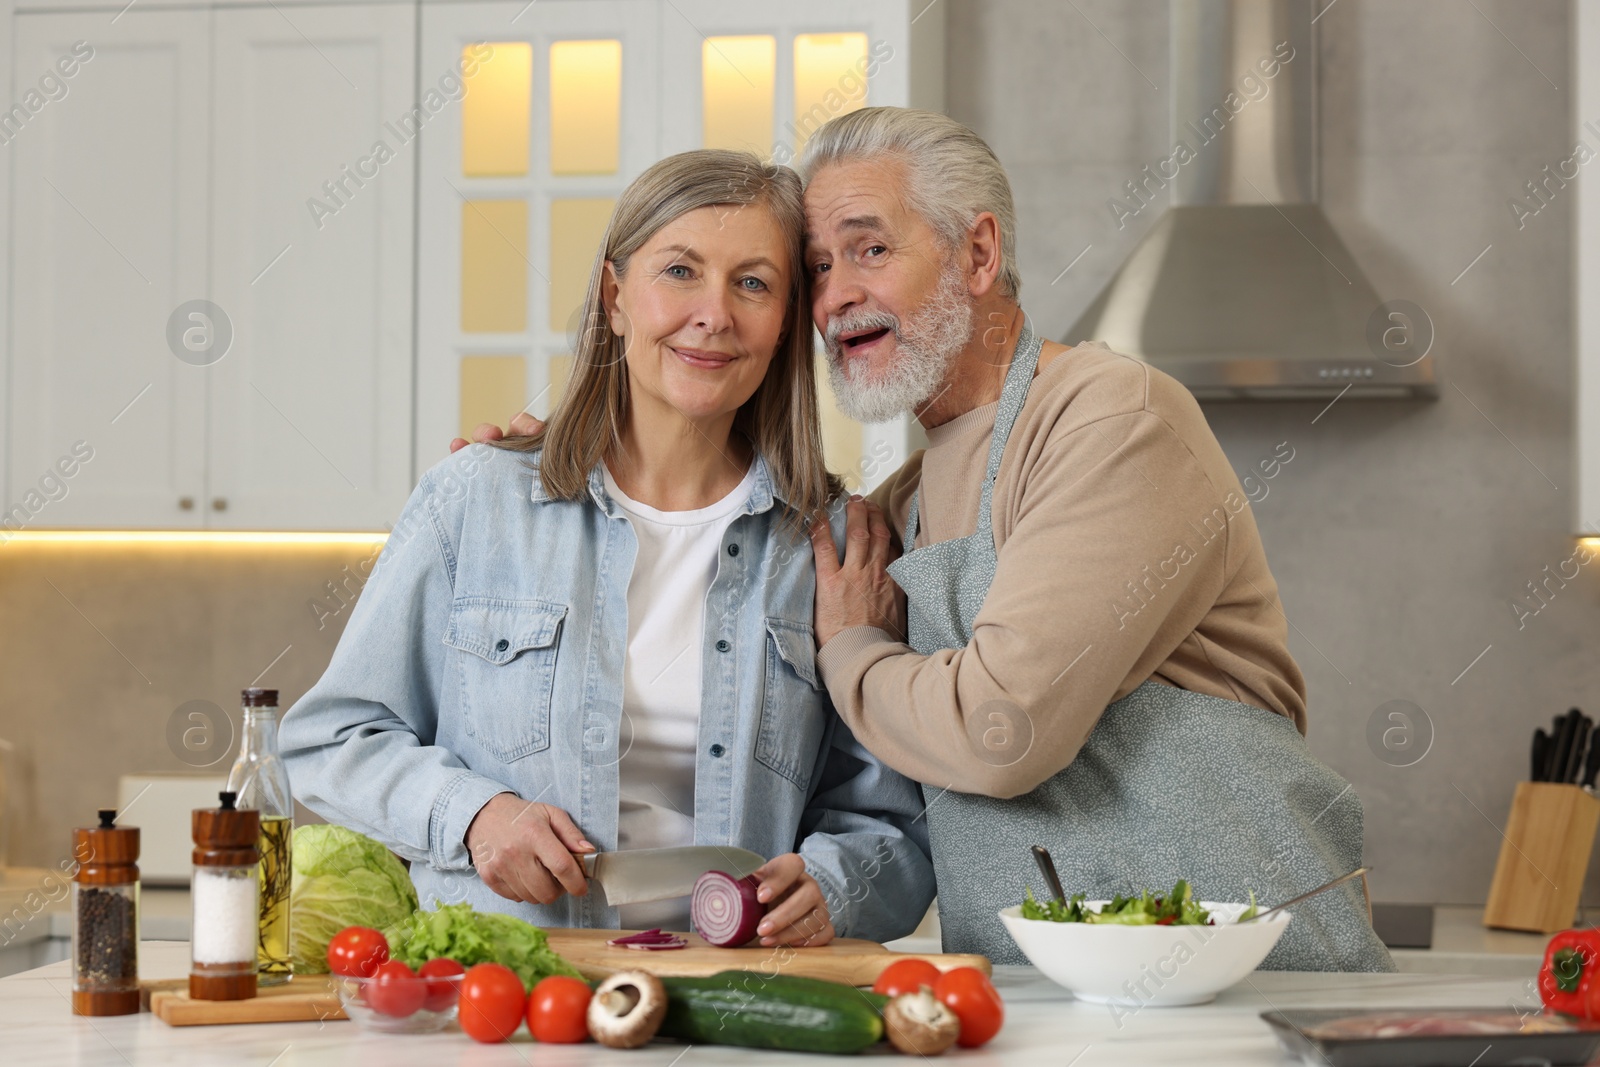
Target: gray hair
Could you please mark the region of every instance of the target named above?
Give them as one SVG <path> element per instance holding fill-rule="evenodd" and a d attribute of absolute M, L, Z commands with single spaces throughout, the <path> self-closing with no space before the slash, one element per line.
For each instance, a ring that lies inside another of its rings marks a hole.
<path fill-rule="evenodd" d="M 754 395 L 739 408 L 734 424 L 764 459 L 789 510 L 786 521 L 794 531 L 842 492 L 842 481 L 826 468 L 820 427 L 812 329 L 805 312 L 804 213 L 800 178 L 788 167 L 767 164 L 748 152 L 702 149 L 669 156 L 646 169 L 620 194 L 593 262 L 574 347 L 574 362 L 570 381 L 544 427 L 533 435 L 512 437 L 491 443 L 497 448 L 542 453 L 539 463 L 541 485 L 549 496 L 573 501 L 585 498 L 590 473 L 621 440 L 629 412 L 627 340 L 612 327 L 602 296 L 604 269 L 609 261 L 619 278 L 627 274 L 632 257 L 667 224 L 700 208 L 766 208 L 783 231 L 788 261 L 787 323 L 769 368 Z"/>
<path fill-rule="evenodd" d="M 807 182 L 827 164 L 885 156 L 902 160 L 908 169 L 907 196 L 914 210 L 934 228 L 948 248 L 961 243 L 979 214 L 988 211 L 999 220 L 1002 259 L 998 284 L 1003 295 L 1018 297 L 1021 281 L 1015 254 L 1015 210 L 1011 189 L 1003 167 L 988 144 L 966 126 L 937 112 L 893 107 L 863 108 L 830 120 L 810 138 L 796 166 Z"/>

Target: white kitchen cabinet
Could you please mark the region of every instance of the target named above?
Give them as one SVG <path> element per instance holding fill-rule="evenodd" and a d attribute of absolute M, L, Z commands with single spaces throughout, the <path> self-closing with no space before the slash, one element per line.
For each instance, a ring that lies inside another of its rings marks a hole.
<path fill-rule="evenodd" d="M 350 4 L 309 7 L 126 11 L 111 24 L 105 11 L 18 15 L 13 67 L 22 84 L 86 40 L 94 54 L 68 82 L 68 95 L 43 107 L 14 137 L 12 318 L 9 482 L 14 497 L 47 473 L 78 439 L 94 450 L 60 500 L 46 501 L 30 526 L 250 529 L 375 529 L 398 513 L 410 488 L 414 158 L 404 145 L 360 188 L 348 177 L 413 102 L 416 8 L 410 4 Z M 183 344 L 209 330 L 232 335 L 224 355 Z M 182 304 L 210 300 L 212 308 L 169 322 Z M 352 195 L 333 198 L 322 186 L 341 181 Z M 313 198 L 337 208 L 331 215 L 312 211 Z"/>
<path fill-rule="evenodd" d="M 394 131 L 413 103 L 416 10 L 409 4 L 230 9 L 215 13 L 211 297 L 232 320 L 233 350 L 208 370 L 210 425 L 207 506 L 212 525 L 243 528 L 378 529 L 397 515 L 411 489 L 412 311 L 415 153 Z"/>
<path fill-rule="evenodd" d="M 663 155 L 703 147 L 741 148 L 781 163 L 793 163 L 806 139 L 827 120 L 864 106 L 905 106 L 943 111 L 944 11 L 925 0 L 862 3 L 857 0 L 814 0 L 803 5 L 774 3 L 730 4 L 714 0 L 673 0 L 662 26 L 663 112 Z M 818 337 L 816 374 L 822 399 L 823 436 L 830 468 L 842 476 L 849 490 L 865 492 L 877 486 L 927 440 L 910 414 L 865 427 L 843 416 L 833 403 L 822 343 Z M 720 120 L 706 96 L 720 91 L 731 99 Z M 766 98 L 770 124 L 747 104 Z"/>
<path fill-rule="evenodd" d="M 743 114 L 768 113 L 771 142 L 751 146 L 769 156 L 801 129 L 862 103 L 942 106 L 943 12 L 914 0 L 735 5 L 698 0 L 472 0 L 468 2 L 217 4 L 153 11 L 91 0 L 71 8 L 45 0 L 13 18 L 12 82 L 20 93 L 82 39 L 95 54 L 8 142 L 14 161 L 9 392 L 0 453 L 8 502 L 21 499 L 81 440 L 95 452 L 55 501 L 36 495 L 30 527 L 378 528 L 396 514 L 416 473 L 444 456 L 446 442 L 479 416 L 501 422 L 518 407 L 546 415 L 570 367 L 572 323 L 611 202 L 626 184 L 661 155 L 703 145 L 707 56 L 727 58 L 725 37 L 771 38 L 767 94 L 733 86 Z M 863 430 L 824 407 L 830 459 L 855 487 L 875 484 L 907 455 L 917 428 L 907 420 Z M 875 65 L 864 82 L 803 76 L 802 50 L 825 56 L 861 36 Z M 219 308 L 175 322 L 179 338 L 232 331 L 226 356 L 178 358 L 167 338 L 175 311 L 197 299 Z M 464 96 L 462 61 L 498 47 L 503 62 Z M 494 160 L 466 159 L 471 125 Z M 800 99 L 833 91 L 820 113 Z"/>
<path fill-rule="evenodd" d="M 165 342 L 167 317 L 178 304 L 206 293 L 209 73 L 207 12 L 133 10 L 118 20 L 116 34 L 104 34 L 104 13 L 23 15 L 15 19 L 14 84 L 29 87 L 84 41 L 93 52 L 65 82 L 68 95 L 45 104 L 14 132 L 8 146 L 13 159 L 10 432 L 8 502 L 24 502 L 30 489 L 41 489 L 27 526 L 199 526 L 205 475 L 204 371 L 176 360 Z M 66 496 L 50 500 L 39 486 L 81 439 L 94 458 L 64 481 Z"/>
<path fill-rule="evenodd" d="M 426 470 L 446 454 L 446 443 L 463 430 L 464 410 L 501 424 L 519 408 L 546 415 L 571 346 L 572 293 L 588 278 L 607 206 L 633 178 L 660 157 L 661 81 L 658 70 L 661 5 L 655 0 L 492 0 L 423 5 L 420 84 L 436 88 L 468 65 L 468 95 L 430 118 L 420 135 L 417 471 Z M 585 104 L 597 130 L 591 159 L 567 160 L 560 134 L 567 108 Z M 593 49 L 605 90 L 566 85 L 558 49 L 576 42 Z M 485 158 L 485 139 L 501 142 L 497 158 Z M 474 408 L 474 390 L 496 399 Z M 489 373 L 488 384 L 474 384 L 475 370 Z M 572 240 L 573 231 L 592 234 L 593 241 Z"/>
<path fill-rule="evenodd" d="M 420 141 L 417 469 L 426 469 L 444 455 L 445 442 L 483 419 L 502 424 L 518 407 L 544 417 L 558 398 L 570 364 L 575 318 L 612 199 L 647 166 L 664 155 L 705 146 L 743 147 L 787 163 L 802 136 L 828 118 L 867 103 L 942 108 L 943 13 L 915 0 L 726 3 L 707 0 L 506 0 L 501 2 L 423 3 L 421 84 L 426 88 L 451 71 L 475 41 L 492 53 L 461 106 L 446 108 L 424 128 Z M 621 132 L 616 159 L 564 167 L 552 110 L 563 102 L 555 49 L 571 42 L 620 44 L 619 116 L 608 118 L 609 90 L 570 90 L 589 99 L 596 126 Z M 862 429 L 825 404 L 824 428 L 830 463 L 853 488 L 874 486 L 905 459 L 917 434 L 910 419 Z M 490 112 L 503 121 L 501 143 L 517 142 L 505 158 L 475 161 L 474 131 Z M 704 84 L 721 85 L 734 117 L 707 136 Z M 854 48 L 871 64 L 856 77 L 845 71 L 818 76 Z M 486 306 L 482 295 L 510 275 L 511 284 Z"/>

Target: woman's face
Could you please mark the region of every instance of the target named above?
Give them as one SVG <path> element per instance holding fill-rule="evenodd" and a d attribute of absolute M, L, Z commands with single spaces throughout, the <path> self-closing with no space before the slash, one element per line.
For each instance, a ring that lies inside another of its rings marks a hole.
<path fill-rule="evenodd" d="M 773 212 L 761 205 L 696 208 L 666 225 L 635 253 L 620 281 L 608 261 L 602 293 L 612 328 L 623 335 L 633 403 L 654 400 L 697 422 L 732 414 L 756 392 L 783 336 L 792 279 L 783 231 Z"/>

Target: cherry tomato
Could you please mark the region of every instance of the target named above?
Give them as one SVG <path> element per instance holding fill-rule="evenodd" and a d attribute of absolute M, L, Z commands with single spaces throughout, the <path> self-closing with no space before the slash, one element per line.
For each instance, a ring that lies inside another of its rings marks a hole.
<path fill-rule="evenodd" d="M 462 1030 L 475 1040 L 484 1043 L 494 1043 L 506 1040 L 518 1029 L 524 1017 L 526 997 L 521 980 L 514 972 L 501 964 L 487 962 L 477 964 L 466 971 L 461 983 L 458 1016 L 458 1022 Z"/>
<path fill-rule="evenodd" d="M 333 937 L 328 946 L 327 958 L 330 969 L 333 974 L 350 977 L 372 977 L 380 965 L 389 959 L 389 945 L 384 935 L 375 929 L 353 926 L 345 929 Z"/>
<path fill-rule="evenodd" d="M 452 979 L 465 973 L 463 967 L 455 960 L 443 957 L 426 961 L 418 971 L 419 976 L 426 979 L 426 997 L 423 1007 L 427 1010 L 436 1012 L 445 1011 L 457 1003 L 460 982 Z"/>
<path fill-rule="evenodd" d="M 922 959 L 903 959 L 895 962 L 882 971 L 873 986 L 873 991 L 892 998 L 907 993 L 913 993 L 925 985 L 933 988 L 940 976 L 940 971 L 934 964 Z"/>
<path fill-rule="evenodd" d="M 528 999 L 526 1016 L 530 1032 L 539 1042 L 554 1043 L 579 1043 L 588 1039 L 587 1012 L 592 993 L 586 982 L 567 976 L 547 976 L 535 985 Z"/>
<path fill-rule="evenodd" d="M 979 970 L 969 967 L 957 967 L 942 973 L 934 987 L 934 995 L 958 1016 L 961 1026 L 957 1044 L 964 1048 L 976 1048 L 988 1042 L 1001 1028 L 1004 1016 L 1003 1002 L 989 979 Z"/>
<path fill-rule="evenodd" d="M 427 985 L 402 961 L 388 960 L 380 965 L 372 978 L 365 983 L 366 1002 L 378 1013 L 393 1017 L 406 1017 L 412 1015 L 423 1006 L 427 995 Z"/>

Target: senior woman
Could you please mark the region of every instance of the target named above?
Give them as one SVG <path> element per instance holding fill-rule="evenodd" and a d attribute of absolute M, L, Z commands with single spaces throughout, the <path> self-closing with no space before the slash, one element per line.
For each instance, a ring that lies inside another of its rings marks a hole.
<path fill-rule="evenodd" d="M 687 900 L 613 908 L 587 889 L 580 858 L 588 851 L 700 844 L 740 846 L 773 858 L 759 870 L 763 945 L 822 945 L 838 934 L 885 940 L 910 932 L 932 899 L 933 881 L 917 788 L 865 751 L 835 714 L 816 673 L 812 619 L 815 572 L 804 520 L 824 508 L 843 538 L 841 487 L 823 463 L 803 267 L 803 213 L 799 178 L 742 152 L 698 151 L 671 157 L 646 170 L 619 198 L 591 274 L 570 385 L 541 434 L 462 449 L 426 473 L 411 496 L 320 681 L 285 714 L 280 738 L 297 798 L 321 816 L 371 835 L 410 861 L 420 896 L 513 913 L 542 926 L 687 928 Z"/>

